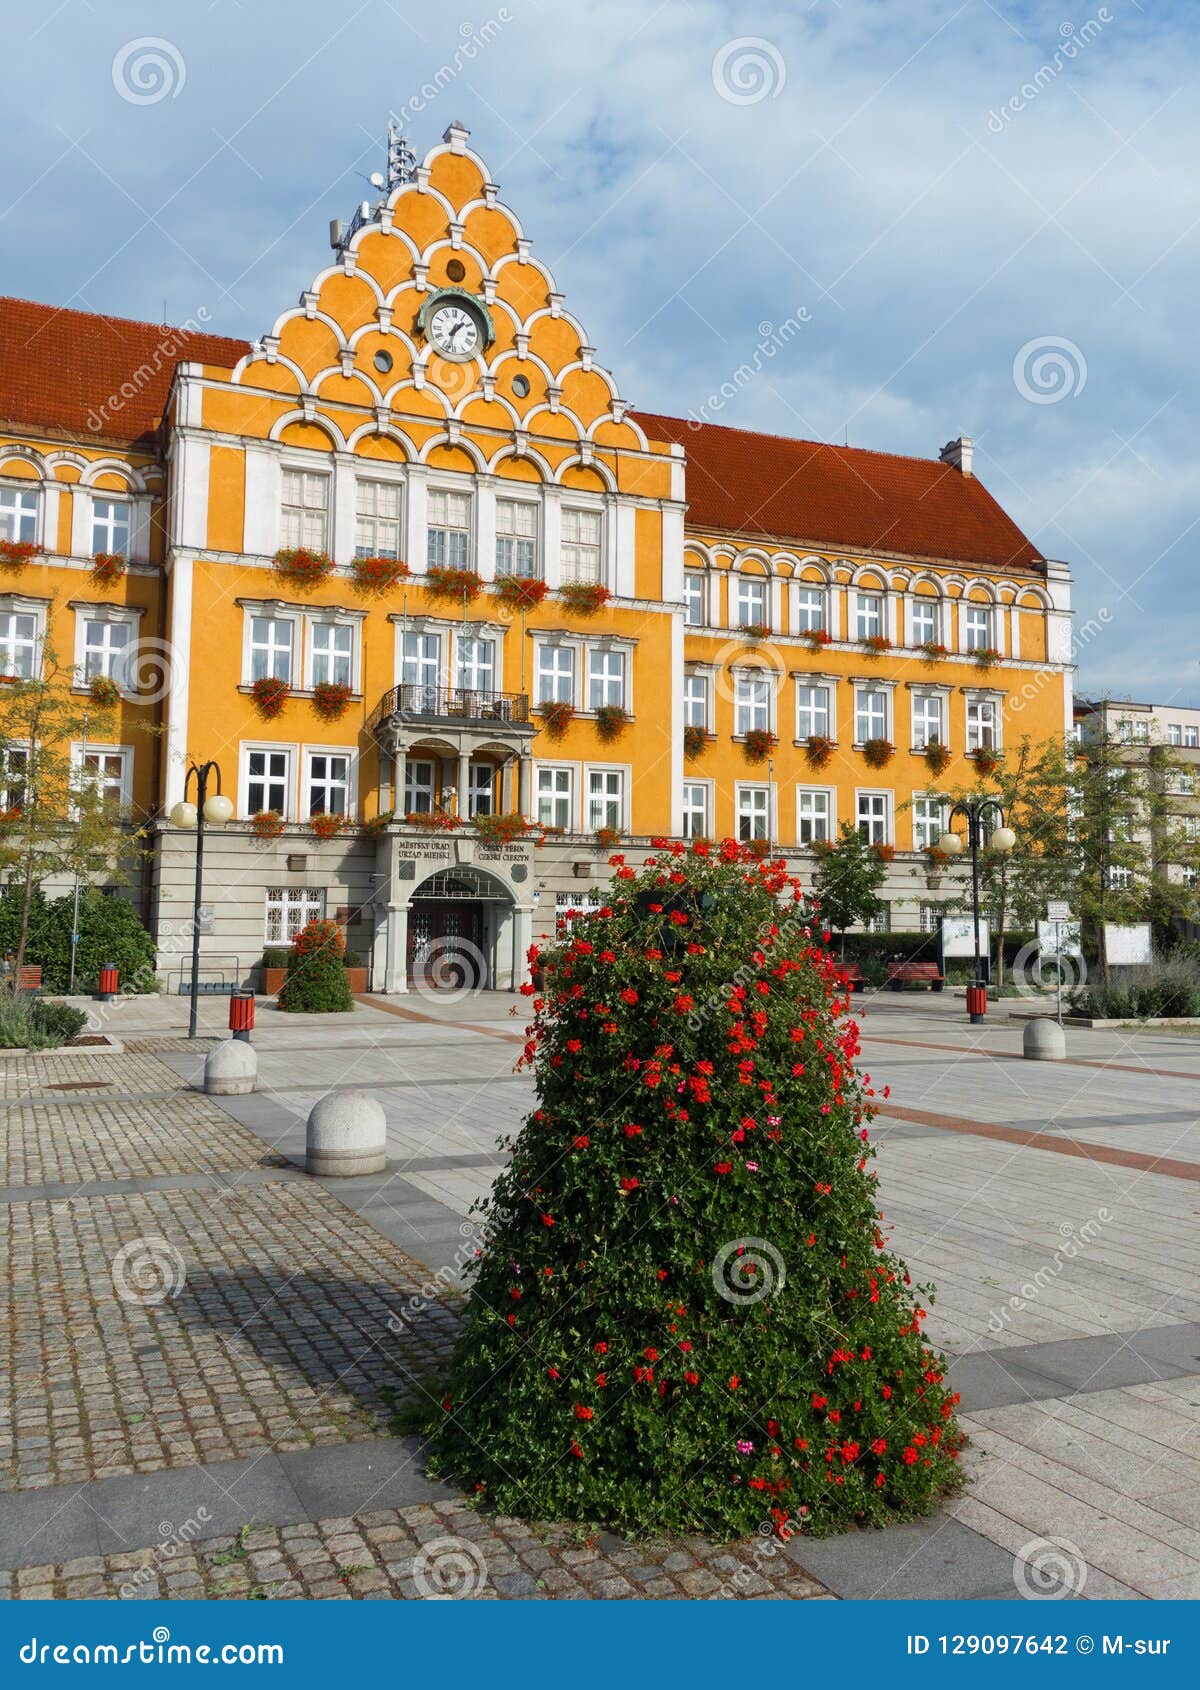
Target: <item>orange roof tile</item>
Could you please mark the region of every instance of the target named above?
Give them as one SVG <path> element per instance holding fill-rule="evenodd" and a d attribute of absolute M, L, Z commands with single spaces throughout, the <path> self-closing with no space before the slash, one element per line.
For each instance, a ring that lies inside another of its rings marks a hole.
<path fill-rule="evenodd" d="M 771 435 L 636 411 L 631 414 L 652 441 L 682 443 L 686 453 L 687 526 L 691 529 L 769 536 L 829 549 L 874 552 L 1008 568 L 1043 569 L 1042 556 L 977 478 L 941 462 Z"/>

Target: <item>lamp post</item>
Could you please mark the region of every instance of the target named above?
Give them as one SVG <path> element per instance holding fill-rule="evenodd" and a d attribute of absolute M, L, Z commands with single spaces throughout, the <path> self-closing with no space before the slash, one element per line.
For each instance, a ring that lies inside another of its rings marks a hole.
<path fill-rule="evenodd" d="M 190 764 L 185 777 L 184 798 L 173 806 L 168 818 L 175 827 L 196 830 L 196 848 L 193 913 L 192 956 L 189 1025 L 188 1038 L 195 1038 L 197 1034 L 199 957 L 200 947 L 200 914 L 202 898 L 204 825 L 223 826 L 231 819 L 234 807 L 232 801 L 221 793 L 221 773 L 217 763 L 211 760 L 200 765 Z M 187 793 L 193 774 L 196 780 L 196 804 L 188 802 Z M 209 780 L 215 776 L 216 793 L 209 795 Z"/>
<path fill-rule="evenodd" d="M 997 799 L 984 795 L 957 801 L 951 809 L 946 830 L 938 840 L 938 849 L 951 858 L 958 856 L 963 850 L 963 839 L 952 830 L 955 819 L 961 816 L 967 824 L 967 840 L 971 855 L 972 897 L 975 978 L 973 988 L 968 991 L 968 1014 L 971 1023 L 983 1022 L 986 1011 L 986 991 L 980 935 L 979 855 L 989 820 L 994 820 L 990 841 L 992 848 L 1004 854 L 1013 849 L 1017 836 L 1004 822 L 1003 808 Z"/>

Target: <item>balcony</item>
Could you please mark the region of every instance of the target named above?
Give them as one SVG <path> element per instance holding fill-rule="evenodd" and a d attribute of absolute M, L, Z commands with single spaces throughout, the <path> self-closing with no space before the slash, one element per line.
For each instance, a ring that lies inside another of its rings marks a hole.
<path fill-rule="evenodd" d="M 442 724 L 467 727 L 526 726 L 530 724 L 529 699 L 527 694 L 468 689 L 434 684 L 407 683 L 392 688 L 382 697 L 367 726 L 374 730 L 389 720 L 404 724 Z"/>

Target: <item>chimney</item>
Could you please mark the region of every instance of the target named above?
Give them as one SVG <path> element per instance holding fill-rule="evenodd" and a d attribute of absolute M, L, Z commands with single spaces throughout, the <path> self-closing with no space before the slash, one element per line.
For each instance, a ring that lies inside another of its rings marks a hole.
<path fill-rule="evenodd" d="M 962 436 L 947 443 L 941 450 L 939 454 L 940 461 L 958 469 L 965 476 L 972 476 L 973 450 L 973 441 L 970 437 Z"/>

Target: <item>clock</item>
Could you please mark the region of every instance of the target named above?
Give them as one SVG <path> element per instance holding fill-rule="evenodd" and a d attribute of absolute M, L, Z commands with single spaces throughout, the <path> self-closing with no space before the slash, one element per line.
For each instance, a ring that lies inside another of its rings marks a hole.
<path fill-rule="evenodd" d="M 442 357 L 452 361 L 469 361 L 485 350 L 494 338 L 494 331 L 485 307 L 463 288 L 443 288 L 424 303 L 418 318 L 418 325 L 432 346 Z"/>

